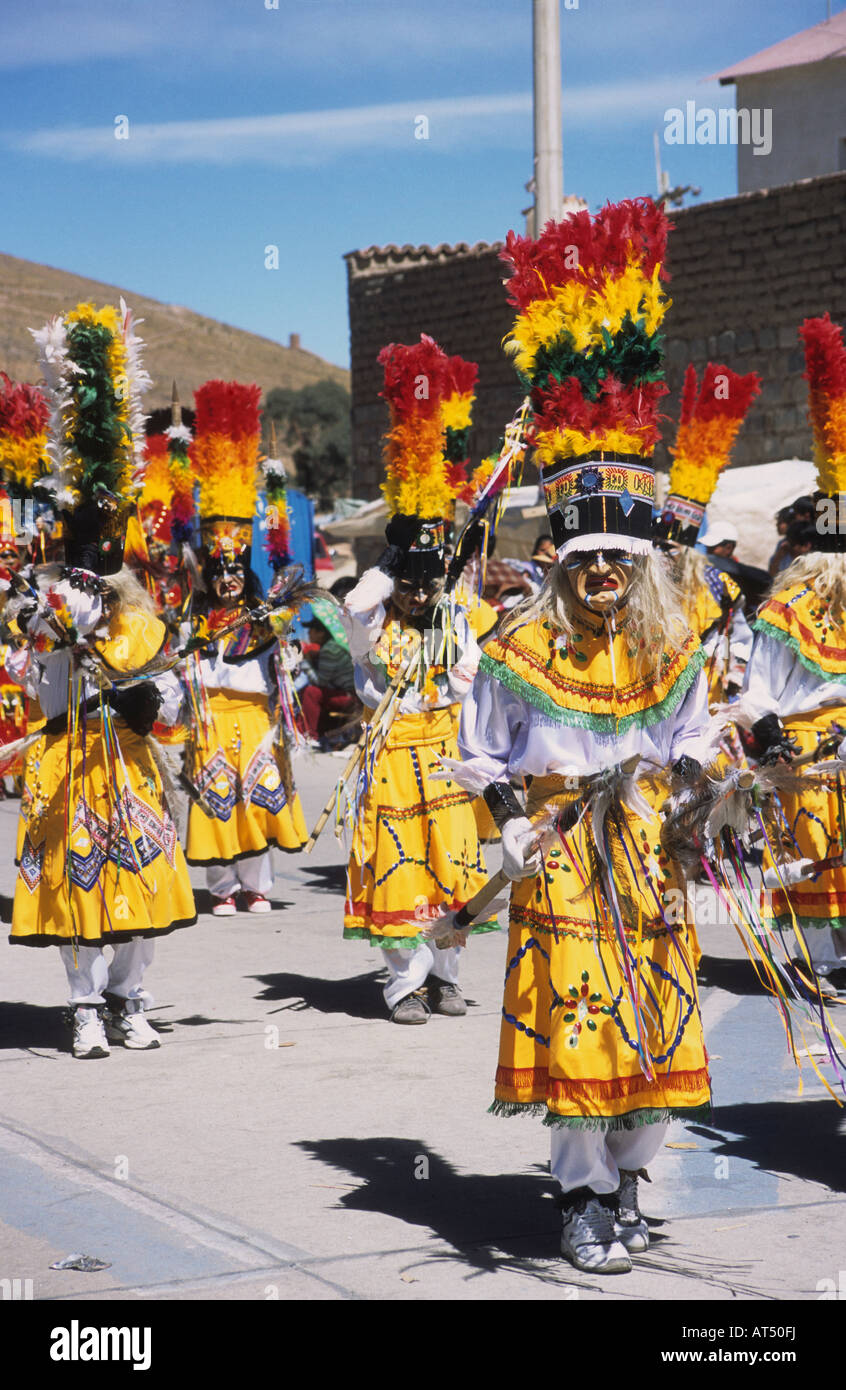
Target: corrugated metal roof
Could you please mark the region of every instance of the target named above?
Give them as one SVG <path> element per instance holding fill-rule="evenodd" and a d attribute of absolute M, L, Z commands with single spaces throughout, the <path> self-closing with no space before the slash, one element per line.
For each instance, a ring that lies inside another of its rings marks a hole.
<path fill-rule="evenodd" d="M 705 80 L 718 80 L 723 83 L 733 82 L 739 77 L 762 73 L 846 56 L 846 9 L 835 16 L 765 49 L 715 74 Z"/>
<path fill-rule="evenodd" d="M 402 247 L 392 243 L 382 246 L 372 246 L 347 253 L 344 257 L 353 273 L 370 273 L 416 265 L 444 262 L 452 259 L 473 257 L 500 250 L 505 243 L 499 241 L 491 243 L 480 241 L 473 244 L 462 242 L 454 244 L 441 243 L 434 247 L 427 244 L 414 245 L 406 243 Z"/>

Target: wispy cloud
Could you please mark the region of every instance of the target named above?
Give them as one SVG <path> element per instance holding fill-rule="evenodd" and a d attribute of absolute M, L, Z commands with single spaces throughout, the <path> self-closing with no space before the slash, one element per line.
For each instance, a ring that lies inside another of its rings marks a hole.
<path fill-rule="evenodd" d="M 31 155 L 73 162 L 106 161 L 111 164 L 250 163 L 283 166 L 324 163 L 360 152 L 420 147 L 436 152 L 521 145 L 528 140 L 532 100 L 530 91 L 480 96 L 457 97 L 271 115 L 135 124 L 130 111 L 119 113 L 129 124 L 48 129 L 3 136 L 8 148 Z M 659 83 L 616 83 L 566 90 L 563 104 L 565 131 L 612 131 L 628 121 L 649 116 L 660 122 L 664 109 L 691 94 L 696 78 L 678 77 Z"/>
<path fill-rule="evenodd" d="M 65 128 L 9 137 L 8 143 L 26 153 L 77 161 L 98 160 L 167 163 L 196 162 L 220 164 L 244 161 L 286 165 L 322 161 L 361 150 L 395 148 L 426 142 L 452 148 L 465 143 L 488 143 L 517 117 L 526 117 L 531 110 L 531 94 L 518 94 L 443 99 L 237 118 L 227 118 L 134 125 L 129 115 L 128 134 L 118 139 L 121 127 Z"/>
<path fill-rule="evenodd" d="M 184 62 L 198 57 L 206 68 L 241 66 L 246 59 L 285 68 L 305 64 L 315 67 L 355 61 L 370 67 L 410 60 L 476 54 L 507 53 L 510 45 L 523 43 L 528 55 L 531 44 L 531 8 L 514 7 L 513 0 L 464 0 L 458 7 L 449 0 L 427 0 L 426 4 L 401 6 L 389 0 L 280 0 L 273 8 L 256 1 L 236 6 L 229 0 L 146 0 L 130 9 L 117 10 L 114 0 L 40 0 L 36 12 L 9 6 L 0 23 L 0 68 L 14 69 L 166 55 Z"/>

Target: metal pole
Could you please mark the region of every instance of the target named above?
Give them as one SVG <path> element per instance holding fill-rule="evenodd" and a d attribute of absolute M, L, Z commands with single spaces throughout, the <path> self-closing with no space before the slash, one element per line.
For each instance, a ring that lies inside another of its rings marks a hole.
<path fill-rule="evenodd" d="M 563 197 L 562 101 L 560 0 L 533 0 L 534 96 L 534 172 L 535 194 L 535 236 L 539 234 L 547 220 L 560 217 Z"/>

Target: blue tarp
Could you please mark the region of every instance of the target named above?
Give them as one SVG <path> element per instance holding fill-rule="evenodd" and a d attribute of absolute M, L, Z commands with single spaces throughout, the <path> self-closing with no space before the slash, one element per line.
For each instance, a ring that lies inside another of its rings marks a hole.
<path fill-rule="evenodd" d="M 291 563 L 302 565 L 305 579 L 314 579 L 314 504 L 304 493 L 292 488 L 286 488 L 286 494 L 290 531 Z M 264 492 L 260 491 L 257 496 L 256 515 L 253 526 L 252 557 L 252 566 L 266 593 L 273 581 L 273 573 L 264 548 L 265 536 L 263 524 L 266 513 L 266 500 Z M 299 620 L 295 620 L 292 629 L 295 636 L 305 636 L 305 630 Z M 310 614 L 310 610 L 303 610 L 306 621 Z"/>

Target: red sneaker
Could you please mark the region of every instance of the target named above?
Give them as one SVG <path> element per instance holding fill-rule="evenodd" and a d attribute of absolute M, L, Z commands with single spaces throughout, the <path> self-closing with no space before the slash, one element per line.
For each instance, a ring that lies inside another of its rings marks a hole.
<path fill-rule="evenodd" d="M 248 911 L 252 913 L 269 913 L 271 910 L 271 904 L 264 896 L 258 893 L 245 890 L 244 895 Z"/>
<path fill-rule="evenodd" d="M 236 904 L 234 896 L 230 896 L 226 898 L 213 898 L 211 911 L 213 916 L 231 916 L 236 914 Z"/>

